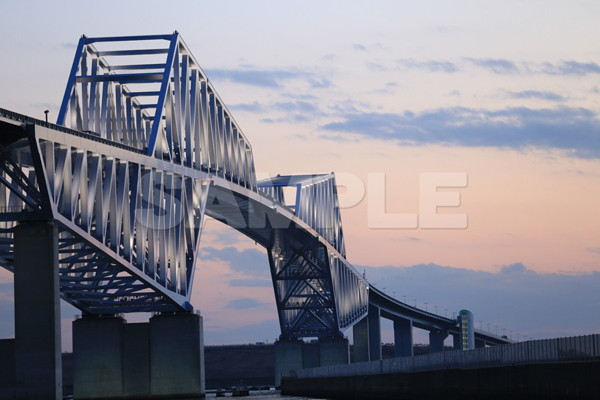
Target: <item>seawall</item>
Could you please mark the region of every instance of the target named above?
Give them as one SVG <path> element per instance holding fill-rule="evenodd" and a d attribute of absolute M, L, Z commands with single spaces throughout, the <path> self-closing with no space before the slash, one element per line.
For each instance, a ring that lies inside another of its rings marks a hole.
<path fill-rule="evenodd" d="M 405 399 L 434 400 L 465 400 L 474 399 L 481 400 L 530 399 L 600 399 L 600 361 L 591 362 L 519 365 L 473 369 L 450 369 L 421 372 L 315 378 L 282 378 L 282 394 L 288 395 L 349 400 L 400 400 Z"/>
<path fill-rule="evenodd" d="M 433 399 L 437 400 L 470 399 L 600 399 L 600 335 L 583 336 L 531 341 L 463 351 L 448 351 L 412 357 L 404 357 L 345 365 L 339 365 L 299 370 L 282 380 L 282 393 L 291 395 L 337 399 Z"/>

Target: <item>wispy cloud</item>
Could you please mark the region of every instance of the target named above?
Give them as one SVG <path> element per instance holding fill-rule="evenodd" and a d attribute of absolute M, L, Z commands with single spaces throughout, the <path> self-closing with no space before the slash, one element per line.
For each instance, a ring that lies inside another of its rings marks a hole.
<path fill-rule="evenodd" d="M 77 48 L 77 43 L 75 42 L 64 42 L 60 44 L 60 47 L 64 48 L 62 49 L 73 50 Z"/>
<path fill-rule="evenodd" d="M 566 100 L 566 97 L 554 92 L 546 91 L 527 90 L 523 91 L 516 92 L 510 91 L 506 93 L 510 96 L 509 97 L 517 99 L 538 99 L 550 101 L 555 102 L 562 102 Z"/>
<path fill-rule="evenodd" d="M 390 69 L 386 66 L 382 64 L 370 61 L 366 63 L 367 68 L 375 72 L 384 72 L 389 70 Z"/>
<path fill-rule="evenodd" d="M 326 79 L 311 79 L 309 80 L 310 86 L 311 88 L 316 89 L 325 89 L 330 88 L 334 86 L 332 82 L 330 80 Z"/>
<path fill-rule="evenodd" d="M 521 72 L 520 68 L 512 61 L 505 59 L 491 59 L 469 58 L 465 58 L 465 60 L 478 67 L 486 69 L 496 74 L 504 75 L 513 74 L 517 74 Z"/>
<path fill-rule="evenodd" d="M 318 97 L 312 94 L 308 93 L 283 93 L 282 96 L 285 97 L 297 100 L 302 100 L 306 101 L 310 100 L 314 100 L 318 99 Z"/>
<path fill-rule="evenodd" d="M 592 61 L 585 62 L 572 60 L 549 61 L 541 62 L 535 62 L 524 60 L 512 60 L 501 58 L 488 58 L 464 57 L 458 60 L 418 60 L 410 58 L 404 58 L 397 61 L 399 67 L 406 69 L 413 69 L 436 73 L 454 73 L 464 71 L 470 67 L 474 67 L 485 70 L 496 75 L 548 75 L 571 76 L 584 76 L 592 74 L 600 74 L 600 64 Z M 383 71 L 388 69 L 380 64 L 370 63 L 369 67 L 374 70 L 378 70 Z"/>
<path fill-rule="evenodd" d="M 267 255 L 260 251 L 255 249 L 248 249 L 240 250 L 233 247 L 227 247 L 220 249 L 209 247 L 202 248 L 201 259 L 206 260 L 220 260 L 227 261 L 230 268 L 234 271 L 243 273 L 247 276 L 254 279 L 270 279 L 269 265 Z"/>
<path fill-rule="evenodd" d="M 398 61 L 401 66 L 407 69 L 419 69 L 428 71 L 433 72 L 442 72 L 451 73 L 458 72 L 461 68 L 455 63 L 445 60 L 433 60 L 419 61 L 412 59 L 400 59 Z"/>
<path fill-rule="evenodd" d="M 234 279 L 229 282 L 229 286 L 236 287 L 272 287 L 272 284 L 270 280 L 264 279 Z"/>
<path fill-rule="evenodd" d="M 600 65 L 594 62 L 563 61 L 557 64 L 553 64 L 548 62 L 543 63 L 540 68 L 542 72 L 549 74 L 556 75 L 573 75 L 582 76 L 590 74 L 600 74 Z"/>
<path fill-rule="evenodd" d="M 249 103 L 236 104 L 229 106 L 229 109 L 255 113 L 261 113 L 266 111 L 266 107 L 258 102 L 254 101 L 255 102 Z"/>
<path fill-rule="evenodd" d="M 415 242 L 422 241 L 422 239 L 417 237 L 411 236 L 407 236 L 403 237 L 399 237 L 390 239 L 395 242 L 399 242 L 410 241 Z"/>
<path fill-rule="evenodd" d="M 259 121 L 262 123 L 268 124 L 291 123 L 306 123 L 311 121 L 314 119 L 310 115 L 304 114 L 300 114 L 296 113 L 294 114 L 290 114 L 284 117 L 278 118 L 264 118 Z"/>
<path fill-rule="evenodd" d="M 237 299 L 230 301 L 226 307 L 229 308 L 237 310 L 241 310 L 261 307 L 266 303 L 262 302 L 249 298 L 239 298 L 241 299 Z"/>
<path fill-rule="evenodd" d="M 295 79 L 308 79 L 313 78 L 312 74 L 308 72 L 300 71 L 277 69 L 269 70 L 249 69 L 214 69 L 206 71 L 209 79 L 218 79 L 229 80 L 238 83 L 267 88 L 281 88 L 284 82 Z"/>
<path fill-rule="evenodd" d="M 417 113 L 406 111 L 402 114 L 380 113 L 349 113 L 344 115 L 340 121 L 327 124 L 321 128 L 331 131 L 353 133 L 378 139 L 390 140 L 399 144 L 410 145 L 439 144 L 474 147 L 479 146 L 521 149 L 531 147 L 567 150 L 573 156 L 585 158 L 600 158 L 600 121 L 595 113 L 588 109 L 563 107 L 552 109 L 533 109 L 522 107 L 491 110 L 456 107 L 430 110 Z"/>
<path fill-rule="evenodd" d="M 366 47 L 364 45 L 360 44 L 353 44 L 352 47 L 354 50 L 359 51 L 365 52 L 368 51 Z"/>
<path fill-rule="evenodd" d="M 281 111 L 292 112 L 296 112 L 317 113 L 318 109 L 315 104 L 305 101 L 297 100 L 299 101 L 287 102 L 279 102 L 273 104 L 273 108 Z"/>

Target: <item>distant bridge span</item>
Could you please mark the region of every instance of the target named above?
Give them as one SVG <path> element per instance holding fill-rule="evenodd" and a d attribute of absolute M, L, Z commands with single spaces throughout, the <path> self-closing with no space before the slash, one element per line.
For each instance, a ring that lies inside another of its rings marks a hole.
<path fill-rule="evenodd" d="M 283 340 L 306 337 L 342 337 L 344 330 L 374 317 L 400 318 L 414 326 L 436 332 L 459 334 L 457 321 L 430 313 L 397 301 L 374 288 L 347 262 L 334 174 L 274 177 L 257 183 L 251 145 L 178 34 L 164 35 L 80 39 L 56 125 L 0 109 L 0 264 L 13 271 L 15 225 L 34 218 L 53 221 L 59 226 L 59 264 L 61 297 L 87 314 L 111 314 L 148 311 L 167 312 L 191 310 L 190 298 L 195 269 L 202 265 L 197 253 L 205 214 L 231 226 L 267 249 Z M 508 340 L 477 330 L 476 339 L 487 344 L 504 343 Z M 296 198 L 284 199 L 284 187 L 296 188 Z"/>

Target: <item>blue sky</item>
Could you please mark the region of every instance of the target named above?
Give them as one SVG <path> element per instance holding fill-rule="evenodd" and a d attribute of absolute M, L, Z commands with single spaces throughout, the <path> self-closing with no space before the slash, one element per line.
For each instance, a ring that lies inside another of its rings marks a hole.
<path fill-rule="evenodd" d="M 93 3 L 24 0 L 3 5 L 2 35 L 0 73 L 0 107 L 42 118 L 46 108 L 55 119 L 78 37 L 149 34 L 179 31 L 252 144 L 258 174 L 263 175 L 336 172 L 341 182 L 342 214 L 349 260 L 387 291 L 448 310 L 470 307 L 478 320 L 535 338 L 596 332 L 600 329 L 599 298 L 593 290 L 600 268 L 600 51 L 594 40 L 600 36 L 600 3 L 593 1 L 431 1 L 419 3 L 404 1 L 234 1 L 124 2 L 111 0 Z M 234 232 L 211 221 L 203 234 L 204 264 L 196 274 L 194 306 L 203 311 L 208 344 L 274 340 L 278 330 L 265 253 Z M 377 229 L 369 226 L 369 173 L 386 173 L 386 213 L 419 213 L 419 175 L 425 172 L 459 172 L 468 174 L 468 187 L 447 189 L 460 193 L 460 207 L 445 207 L 438 212 L 468 214 L 467 229 Z M 3 271 L 0 276 L 1 336 L 10 334 L 10 275 Z M 65 337 L 69 337 L 69 318 L 77 312 L 65 306 Z"/>

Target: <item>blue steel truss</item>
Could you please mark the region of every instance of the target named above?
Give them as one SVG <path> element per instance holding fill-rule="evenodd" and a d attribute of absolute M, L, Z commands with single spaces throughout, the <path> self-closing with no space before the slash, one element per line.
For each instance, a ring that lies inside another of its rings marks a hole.
<path fill-rule="evenodd" d="M 268 253 L 283 338 L 325 336 L 334 337 L 366 315 L 368 307 L 368 284 L 346 260 L 334 175 L 279 177 L 256 184 L 251 146 L 178 34 L 165 35 L 80 39 L 56 125 L 0 110 L 0 258 L 1 265 L 11 270 L 14 251 L 13 228 L 21 221 L 40 218 L 52 221 L 59 226 L 59 258 L 61 297 L 87 313 L 106 314 L 146 311 L 188 311 L 194 272 L 201 263 L 198 253 L 204 215 L 221 220 L 264 246 Z M 286 205 L 282 190 L 284 186 L 296 186 L 297 196 L 293 204 Z"/>

